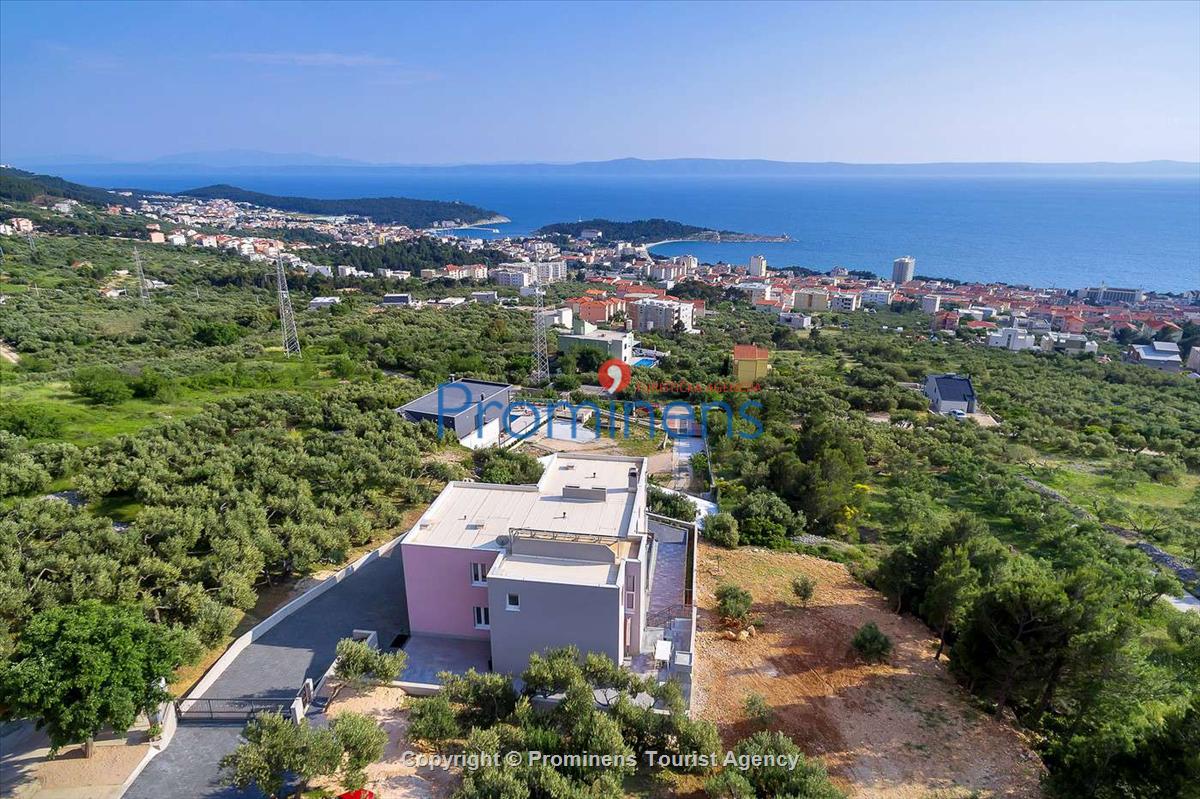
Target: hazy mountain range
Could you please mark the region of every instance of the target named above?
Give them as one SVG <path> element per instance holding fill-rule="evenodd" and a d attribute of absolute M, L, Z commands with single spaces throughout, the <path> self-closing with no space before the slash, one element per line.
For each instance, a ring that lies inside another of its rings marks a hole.
<path fill-rule="evenodd" d="M 419 164 L 377 163 L 303 153 L 276 153 L 245 149 L 181 153 L 133 162 L 74 155 L 18 159 L 13 165 L 34 170 L 83 168 L 92 176 L 135 174 L 153 175 L 194 174 L 199 170 L 212 173 L 271 173 L 284 174 L 300 172 L 328 174 L 431 175 L 438 174 L 536 176 L 800 176 L 823 177 L 848 176 L 945 176 L 949 177 L 1018 176 L 1094 176 L 1105 177 L 1150 176 L 1200 177 L 1200 163 L 1173 161 L 1058 163 L 999 162 L 985 163 L 861 164 L 834 162 L 797 162 L 754 159 L 720 159 L 698 158 L 650 159 L 628 158 L 570 163 Z"/>

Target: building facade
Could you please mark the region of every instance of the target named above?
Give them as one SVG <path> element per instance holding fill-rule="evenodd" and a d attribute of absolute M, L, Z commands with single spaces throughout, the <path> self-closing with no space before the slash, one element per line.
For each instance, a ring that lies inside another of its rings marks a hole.
<path fill-rule="evenodd" d="M 547 457 L 543 474 L 536 485 L 491 485 L 468 482 L 450 482 L 401 543 L 411 635 L 488 640 L 493 671 L 519 675 L 532 655 L 551 647 L 574 645 L 582 652 L 600 652 L 621 664 L 641 652 L 647 614 L 651 544 L 646 515 L 646 462 L 644 458 L 561 453 Z"/>
<path fill-rule="evenodd" d="M 892 281 L 897 285 L 901 285 L 909 282 L 913 280 L 915 272 L 915 259 L 911 256 L 904 256 L 894 260 L 893 264 Z"/>

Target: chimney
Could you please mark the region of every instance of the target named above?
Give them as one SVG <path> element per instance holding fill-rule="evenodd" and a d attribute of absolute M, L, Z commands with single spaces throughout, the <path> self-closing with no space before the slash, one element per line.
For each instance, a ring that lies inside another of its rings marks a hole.
<path fill-rule="evenodd" d="M 628 472 L 628 488 L 630 492 L 636 492 L 639 480 L 639 473 L 636 467 L 631 467 Z"/>

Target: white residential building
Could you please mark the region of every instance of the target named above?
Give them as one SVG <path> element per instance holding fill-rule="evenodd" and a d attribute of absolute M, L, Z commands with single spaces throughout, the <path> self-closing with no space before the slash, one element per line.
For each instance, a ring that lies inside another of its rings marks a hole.
<path fill-rule="evenodd" d="M 491 277 L 499 286 L 523 288 L 530 286 L 534 280 L 528 271 L 521 271 L 513 269 L 502 268 L 491 271 Z"/>
<path fill-rule="evenodd" d="M 335 296 L 320 296 L 312 298 L 308 304 L 308 310 L 317 310 L 331 307 L 341 303 L 341 297 Z"/>
<path fill-rule="evenodd" d="M 685 332 L 693 332 L 694 305 L 665 299 L 642 299 L 630 304 L 627 311 L 635 329 L 641 332 L 658 331 L 671 332 L 680 324 Z"/>
<path fill-rule="evenodd" d="M 990 347 L 1002 348 L 1014 351 L 1028 350 L 1036 346 L 1035 336 L 1031 332 L 1013 327 L 1009 327 L 989 333 L 986 344 Z"/>
<path fill-rule="evenodd" d="M 764 255 L 754 255 L 750 257 L 748 269 L 748 275 L 754 277 L 765 277 L 767 273 L 767 261 Z"/>
<path fill-rule="evenodd" d="M 779 314 L 779 323 L 794 329 L 808 329 L 812 327 L 812 317 L 801 313 L 793 312 L 783 312 Z"/>
<path fill-rule="evenodd" d="M 861 303 L 860 295 L 855 293 L 848 293 L 838 292 L 830 295 L 829 302 L 829 309 L 834 311 L 851 312 L 859 310 Z"/>
<path fill-rule="evenodd" d="M 866 305 L 872 305 L 885 306 L 890 305 L 895 292 L 884 289 L 866 289 L 860 293 L 861 304 Z"/>
<path fill-rule="evenodd" d="M 927 313 L 937 313 L 940 309 L 941 296 L 936 295 L 926 295 L 921 298 L 921 310 Z"/>

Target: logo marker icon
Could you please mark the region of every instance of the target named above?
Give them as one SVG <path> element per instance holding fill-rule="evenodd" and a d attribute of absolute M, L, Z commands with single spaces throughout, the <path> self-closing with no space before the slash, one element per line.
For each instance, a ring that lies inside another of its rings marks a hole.
<path fill-rule="evenodd" d="M 618 359 L 612 358 L 602 363 L 598 371 L 599 383 L 603 390 L 610 394 L 615 394 L 627 387 L 631 378 L 631 369 L 629 365 Z"/>

